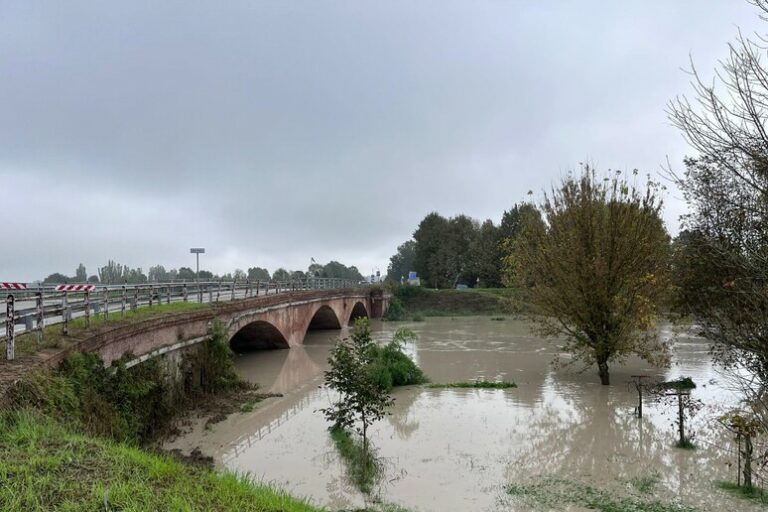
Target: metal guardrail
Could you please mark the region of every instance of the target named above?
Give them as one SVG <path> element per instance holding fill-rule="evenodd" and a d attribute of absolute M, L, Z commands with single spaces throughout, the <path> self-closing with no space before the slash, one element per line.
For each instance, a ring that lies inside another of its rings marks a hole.
<path fill-rule="evenodd" d="M 122 317 L 129 311 L 177 302 L 214 303 L 302 290 L 338 289 L 364 287 L 368 284 L 337 278 L 307 278 L 293 281 L 216 281 L 184 282 L 180 281 L 139 284 L 105 285 L 95 285 L 94 290 L 74 290 L 58 291 L 56 285 L 29 286 L 22 290 L 13 290 L 6 296 L 6 313 L 0 312 L 0 323 L 5 324 L 5 335 L 0 337 L 0 342 L 6 341 L 6 360 L 15 359 L 15 338 L 21 334 L 36 332 L 38 349 L 42 346 L 45 326 L 61 324 L 63 335 L 69 334 L 69 323 L 75 318 L 84 318 L 85 327 L 89 329 L 93 315 L 101 315 L 105 321 L 113 314 L 118 314 Z"/>

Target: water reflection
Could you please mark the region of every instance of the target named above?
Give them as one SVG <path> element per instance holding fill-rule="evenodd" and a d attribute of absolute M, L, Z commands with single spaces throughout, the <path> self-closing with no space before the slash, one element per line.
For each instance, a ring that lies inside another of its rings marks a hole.
<path fill-rule="evenodd" d="M 571 478 L 624 492 L 633 478 L 657 475 L 661 484 L 656 494 L 679 498 L 704 510 L 726 507 L 741 510 L 758 510 L 745 503 L 733 504 L 730 497 L 712 487 L 712 480 L 736 478 L 726 464 L 731 459 L 732 445 L 725 433 L 710 421 L 714 413 L 735 403 L 736 397 L 722 385 L 712 367 L 706 344 L 696 338 L 681 338 L 676 345 L 672 369 L 656 370 L 635 359 L 612 369 L 612 387 L 601 387 L 594 371 L 556 370 L 549 364 L 556 352 L 554 344 L 532 337 L 525 322 L 509 320 L 499 323 L 486 318 L 439 319 L 408 325 L 420 338 L 405 348 L 435 382 L 452 382 L 478 378 L 515 380 L 520 388 L 508 390 L 430 389 L 416 387 L 396 390 L 393 413 L 374 427 L 373 440 L 388 468 L 382 490 L 385 499 L 418 510 L 525 510 L 521 504 L 507 504 L 499 498 L 505 484 L 543 476 Z M 327 433 L 323 416 L 315 411 L 328 405 L 331 397 L 320 387 L 328 351 L 338 333 L 311 333 L 303 348 L 250 354 L 237 359 L 238 372 L 270 391 L 285 393 L 284 397 L 264 402 L 251 414 L 233 416 L 209 432 L 199 431 L 179 441 L 181 448 L 199 446 L 227 467 L 279 485 L 330 508 L 350 508 L 363 505 L 363 498 L 345 478 L 345 470 Z M 688 374 L 700 385 L 693 394 L 711 405 L 692 422 L 700 449 L 691 452 L 670 448 L 676 436 L 660 404 L 647 403 L 644 419 L 635 418 L 636 393 L 626 385 L 633 375 L 641 373 L 662 381 Z M 375 339 L 388 342 L 398 324 L 374 324 Z"/>

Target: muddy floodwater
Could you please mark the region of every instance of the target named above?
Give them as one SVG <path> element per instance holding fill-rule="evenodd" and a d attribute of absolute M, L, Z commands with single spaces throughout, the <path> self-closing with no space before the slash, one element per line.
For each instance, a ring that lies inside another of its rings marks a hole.
<path fill-rule="evenodd" d="M 429 319 L 418 323 L 371 323 L 377 340 L 388 341 L 396 328 L 406 326 L 417 332 L 418 340 L 406 349 L 435 384 L 482 378 L 512 380 L 520 387 L 507 390 L 431 389 L 420 386 L 396 389 L 393 413 L 373 428 L 372 440 L 387 469 L 378 490 L 383 500 L 419 511 L 450 511 L 541 510 L 503 492 L 508 483 L 532 483 L 545 476 L 579 481 L 621 494 L 642 478 L 657 481 L 652 495 L 682 502 L 702 510 L 759 511 L 755 504 L 734 498 L 714 486 L 715 480 L 736 480 L 734 444 L 713 419 L 738 400 L 713 365 L 704 340 L 682 335 L 676 337 L 672 367 L 660 371 L 635 360 L 611 368 L 611 387 L 600 386 L 594 367 L 582 373 L 580 367 L 555 368 L 550 364 L 557 353 L 557 343 L 532 336 L 527 322 L 510 318 L 499 322 L 486 317 Z M 345 477 L 345 468 L 330 439 L 325 420 L 318 410 L 329 405 L 329 392 L 321 387 L 328 352 L 339 331 L 309 332 L 303 348 L 255 352 L 236 357 L 237 369 L 244 378 L 260 384 L 265 391 L 285 394 L 257 404 L 253 412 L 233 415 L 208 429 L 196 424 L 193 431 L 169 445 L 189 451 L 197 446 L 220 466 L 282 488 L 332 510 L 364 506 L 365 499 Z M 660 403 L 647 403 L 642 421 L 633 416 L 638 396 L 627 384 L 635 373 L 668 379 L 683 375 L 692 377 L 699 386 L 692 394 L 707 405 L 691 420 L 698 450 L 675 450 L 674 410 Z"/>

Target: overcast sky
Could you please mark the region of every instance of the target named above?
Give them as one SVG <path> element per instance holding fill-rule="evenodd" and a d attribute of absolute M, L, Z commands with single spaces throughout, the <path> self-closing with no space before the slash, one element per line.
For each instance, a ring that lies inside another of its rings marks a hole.
<path fill-rule="evenodd" d="M 6 213 L 0 225 L 0 280 L 32 281 L 56 271 L 72 274 L 80 261 L 93 273 L 110 258 L 132 266 L 193 266 L 192 245 L 206 247 L 201 266 L 222 273 L 252 266 L 307 268 L 311 258 L 355 264 L 364 273 L 386 266 L 397 245 L 409 238 L 420 219 L 430 211 L 499 220 L 502 213 L 532 189 L 536 194 L 585 160 L 607 168 L 658 173 L 667 156 L 678 169 L 688 148 L 663 113 L 668 100 L 690 90 L 684 69 L 691 54 L 698 67 L 709 74 L 738 30 L 766 32 L 753 7 L 741 0 L 635 1 L 444 1 L 365 2 L 211 1 L 50 2 L 0 0 L 0 203 Z M 675 193 L 668 196 L 665 216 L 673 233 L 684 207 Z"/>

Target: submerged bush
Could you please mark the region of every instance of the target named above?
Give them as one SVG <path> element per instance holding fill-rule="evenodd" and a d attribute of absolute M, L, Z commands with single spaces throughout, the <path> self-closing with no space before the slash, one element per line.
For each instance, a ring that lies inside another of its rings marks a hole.
<path fill-rule="evenodd" d="M 384 389 L 388 391 L 397 386 L 412 385 L 426 383 L 428 380 L 421 369 L 417 366 L 409 356 L 402 351 L 404 343 L 415 340 L 416 336 L 413 331 L 401 328 L 396 331 L 391 342 L 383 346 L 374 346 L 373 351 L 373 363 L 370 370 L 376 382 Z"/>

